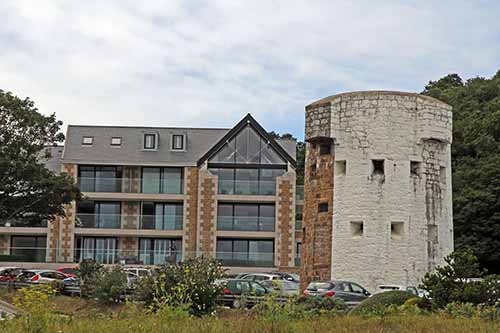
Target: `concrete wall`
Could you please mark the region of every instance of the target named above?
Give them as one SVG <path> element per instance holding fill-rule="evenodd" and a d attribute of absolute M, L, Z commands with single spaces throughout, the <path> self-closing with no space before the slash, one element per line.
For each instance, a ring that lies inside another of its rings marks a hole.
<path fill-rule="evenodd" d="M 394 92 L 361 92 L 337 95 L 306 107 L 306 134 L 311 137 L 328 134 L 334 141 L 334 164 L 333 221 L 331 273 L 333 279 L 349 279 L 360 283 L 371 291 L 379 284 L 403 284 L 417 285 L 425 273 L 434 269 L 453 248 L 453 233 L 451 203 L 451 175 L 450 152 L 452 122 L 451 107 L 434 99 L 414 94 Z M 374 159 L 383 164 L 383 174 L 374 173 Z M 358 230 L 362 223 L 363 231 Z"/>

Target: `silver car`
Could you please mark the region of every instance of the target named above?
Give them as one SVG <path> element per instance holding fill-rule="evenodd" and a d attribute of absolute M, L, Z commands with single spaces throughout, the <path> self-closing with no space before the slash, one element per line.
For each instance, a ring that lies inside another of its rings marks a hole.
<path fill-rule="evenodd" d="M 358 284 L 353 282 L 347 281 L 337 281 L 317 281 L 311 282 L 305 290 L 304 293 L 305 296 L 315 296 L 332 297 L 341 299 L 349 303 L 358 303 L 362 301 L 371 296 L 371 294 L 364 288 Z"/>

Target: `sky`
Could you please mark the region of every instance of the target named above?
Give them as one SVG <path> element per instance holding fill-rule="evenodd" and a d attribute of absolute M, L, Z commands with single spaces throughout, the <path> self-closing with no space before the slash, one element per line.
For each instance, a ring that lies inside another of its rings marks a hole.
<path fill-rule="evenodd" d="M 66 124 L 156 126 L 231 127 L 250 112 L 267 130 L 293 134 L 303 139 L 305 105 L 335 93 L 357 90 L 394 90 L 420 92 L 428 82 L 456 72 L 464 79 L 479 76 L 490 77 L 500 69 L 500 1 L 353 1 L 279 0 L 141 1 L 51 1 L 1 0 L 0 5 L 0 89 L 12 92 L 22 98 L 30 97 L 43 114 L 54 114 Z"/>

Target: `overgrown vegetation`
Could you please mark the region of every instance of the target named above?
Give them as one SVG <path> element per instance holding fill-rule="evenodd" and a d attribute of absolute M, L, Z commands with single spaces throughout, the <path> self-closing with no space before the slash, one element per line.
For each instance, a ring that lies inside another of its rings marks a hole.
<path fill-rule="evenodd" d="M 445 258 L 446 265 L 436 268 L 436 272 L 426 274 L 422 282 L 423 288 L 428 291 L 434 307 L 439 308 L 443 308 L 452 303 L 464 303 L 494 305 L 500 301 L 500 275 L 490 275 L 484 279 L 470 279 L 473 278 L 482 278 L 485 272 L 481 270 L 477 257 L 473 254 L 471 250 L 455 251 Z"/>
<path fill-rule="evenodd" d="M 352 315 L 376 315 L 384 313 L 385 309 L 391 306 L 399 306 L 404 305 L 407 300 L 414 298 L 414 295 L 405 291 L 388 291 L 378 294 L 371 296 L 373 297 L 368 298 L 355 307 L 351 312 Z"/>
<path fill-rule="evenodd" d="M 436 81 L 432 81 L 425 87 L 424 94 L 440 99 L 453 107 L 453 140 L 452 147 L 453 209 L 455 244 L 456 249 L 471 248 L 478 257 L 482 268 L 487 268 L 490 273 L 500 273 L 500 211 L 500 71 L 490 79 L 478 77 L 464 81 L 456 74 L 450 74 Z"/>
<path fill-rule="evenodd" d="M 137 297 L 154 311 L 165 306 L 176 307 L 188 305 L 190 313 L 197 316 L 203 315 L 212 312 L 215 308 L 217 297 L 220 295 L 222 288 L 214 282 L 224 277 L 224 270 L 219 262 L 215 258 L 201 257 L 191 259 L 188 259 L 180 263 L 174 264 L 166 264 L 161 266 L 157 275 L 141 280 L 137 286 Z"/>

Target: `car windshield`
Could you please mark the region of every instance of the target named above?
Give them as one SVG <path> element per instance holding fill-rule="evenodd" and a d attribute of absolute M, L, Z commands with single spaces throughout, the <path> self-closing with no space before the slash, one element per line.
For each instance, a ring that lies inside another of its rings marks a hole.
<path fill-rule="evenodd" d="M 320 290 L 329 289 L 333 287 L 334 286 L 330 283 L 326 282 L 311 282 L 307 288 L 307 289 L 312 290 Z"/>

